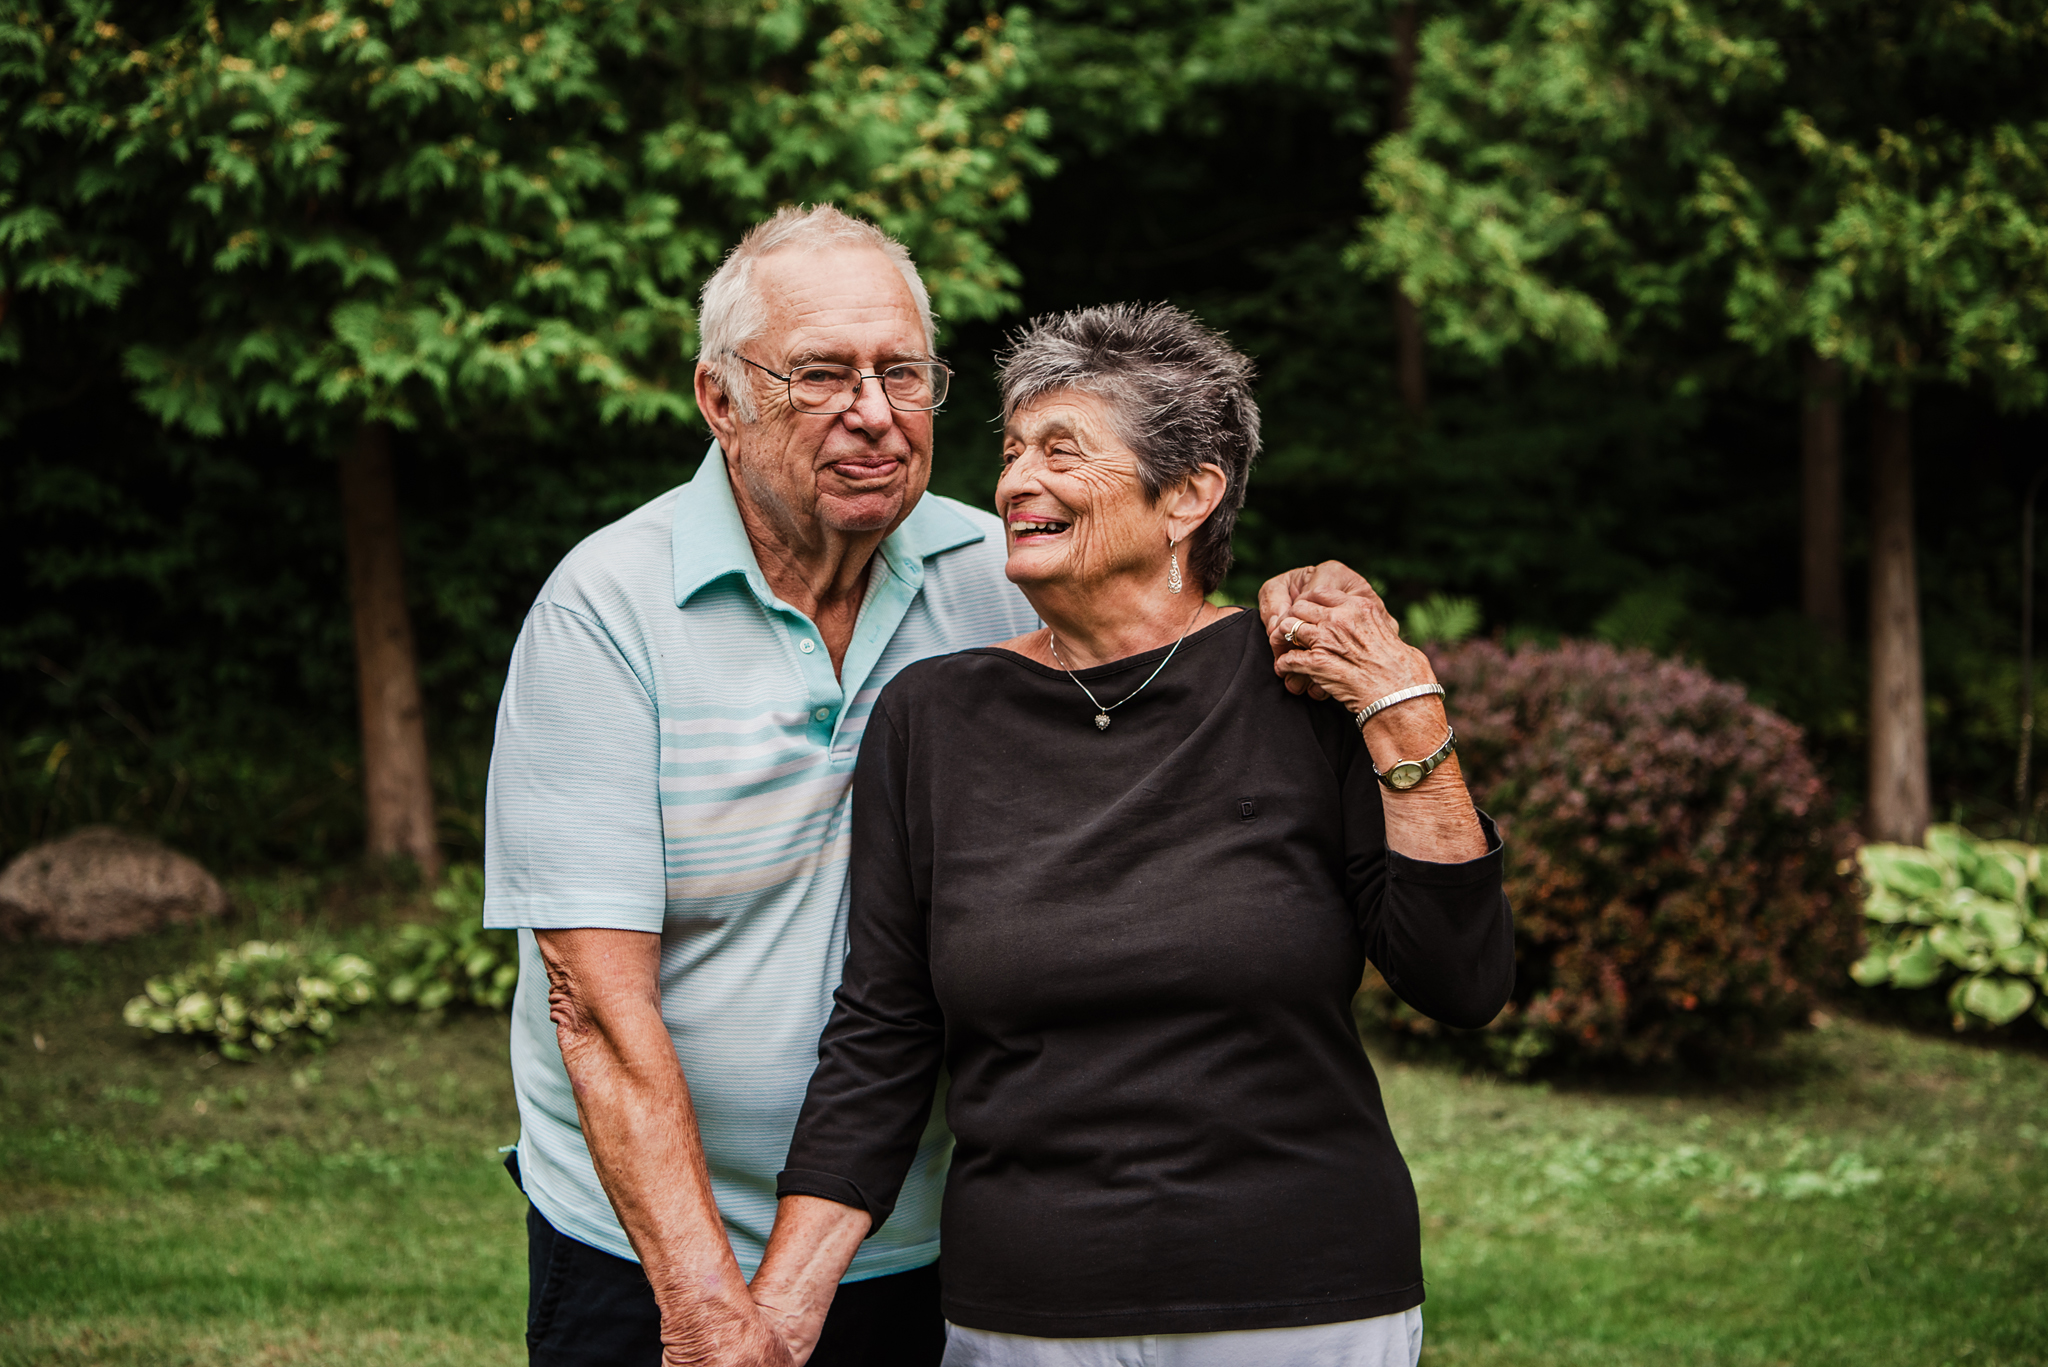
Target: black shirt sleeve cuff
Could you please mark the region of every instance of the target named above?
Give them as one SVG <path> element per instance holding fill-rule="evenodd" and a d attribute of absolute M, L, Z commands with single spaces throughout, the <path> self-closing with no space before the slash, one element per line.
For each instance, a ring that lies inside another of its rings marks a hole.
<path fill-rule="evenodd" d="M 1390 849 L 1387 853 L 1389 877 L 1400 881 L 1427 886 L 1449 888 L 1466 887 L 1490 881 L 1498 883 L 1502 877 L 1504 843 L 1492 818 L 1484 812 L 1474 808 L 1488 847 L 1486 852 L 1470 860 L 1454 863 L 1441 863 L 1416 859 Z"/>
<path fill-rule="evenodd" d="M 854 1182 L 831 1174 L 797 1169 L 787 1169 L 778 1174 L 776 1198 L 794 1195 L 806 1195 L 828 1200 L 869 1213 L 873 1221 L 869 1237 L 885 1223 L 890 1212 L 887 1207 L 878 1210 Z"/>

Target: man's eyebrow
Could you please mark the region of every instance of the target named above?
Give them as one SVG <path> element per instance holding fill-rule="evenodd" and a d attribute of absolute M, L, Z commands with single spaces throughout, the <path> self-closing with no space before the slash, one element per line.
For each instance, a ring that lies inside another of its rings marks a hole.
<path fill-rule="evenodd" d="M 851 349 L 830 350 L 818 348 L 808 348 L 792 354 L 786 363 L 791 367 L 821 363 L 851 365 L 853 361 Z M 898 353 L 883 352 L 878 359 L 878 368 L 906 362 L 927 362 L 935 359 L 927 350 L 919 349 Z"/>

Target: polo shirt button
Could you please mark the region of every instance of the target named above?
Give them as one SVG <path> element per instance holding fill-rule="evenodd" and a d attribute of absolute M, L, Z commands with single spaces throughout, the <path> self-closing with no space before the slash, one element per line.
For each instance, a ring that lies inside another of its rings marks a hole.
<path fill-rule="evenodd" d="M 808 638 L 800 640 L 799 647 L 800 651 L 807 654 L 813 653 L 816 647 L 814 641 Z"/>
<path fill-rule="evenodd" d="M 831 714 L 831 709 L 828 707 L 819 707 L 814 713 L 814 719 L 820 722 L 829 721 Z"/>

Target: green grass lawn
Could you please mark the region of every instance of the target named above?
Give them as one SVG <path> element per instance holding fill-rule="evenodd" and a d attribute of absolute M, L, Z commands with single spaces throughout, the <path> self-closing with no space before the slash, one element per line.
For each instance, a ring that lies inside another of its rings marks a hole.
<path fill-rule="evenodd" d="M 1547 1086 L 1505 1083 L 1375 1047 L 1394 1121 L 1422 1192 L 1429 1285 L 1426 1362 L 1435 1367 L 1541 1364 L 1839 1364 L 1843 1367 L 2048 1364 L 2048 1056 L 1985 1048 L 1843 1017 L 1797 1041 L 1736 1085 Z M 475 1364 L 520 1362 L 524 1287 L 522 1205 L 495 1152 L 516 1136 L 501 1019 L 468 1017 L 425 1028 L 374 1015 L 349 1021 L 327 1055 L 216 1064 L 188 1041 L 147 1038 L 120 1025 L 119 1007 L 145 976 L 253 930 L 182 932 L 96 951 L 10 945 L 0 954 L 0 1364 Z"/>

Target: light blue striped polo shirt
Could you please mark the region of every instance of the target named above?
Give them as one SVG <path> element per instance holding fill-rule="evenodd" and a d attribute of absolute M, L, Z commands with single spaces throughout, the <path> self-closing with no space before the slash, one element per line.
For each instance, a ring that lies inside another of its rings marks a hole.
<path fill-rule="evenodd" d="M 520 928 L 520 977 L 510 1026 L 522 1179 L 531 1201 L 559 1231 L 627 1259 L 635 1256 L 592 1168 L 552 1023 L 533 928 L 607 927 L 661 933 L 661 1008 L 693 1096 L 717 1201 L 741 1269 L 752 1276 L 773 1223 L 775 1189 L 845 956 L 850 777 L 874 698 L 902 666 L 928 656 L 991 643 L 1035 628 L 1038 619 L 1003 574 L 1005 542 L 995 517 L 929 493 L 878 550 L 840 678 L 812 622 L 773 595 L 738 518 L 722 454 L 714 443 L 697 476 L 581 542 L 544 584 L 515 646 L 497 720 L 487 801 L 485 925 Z M 857 1280 L 927 1265 L 938 1256 L 938 1205 L 952 1140 L 934 1115 L 901 1200 L 885 1227 L 863 1245 L 847 1276 Z"/>

